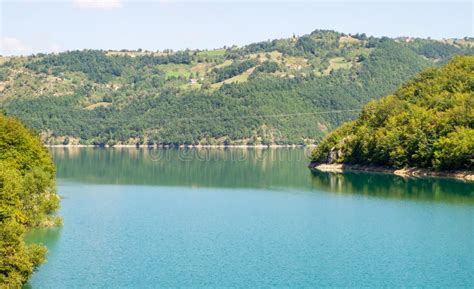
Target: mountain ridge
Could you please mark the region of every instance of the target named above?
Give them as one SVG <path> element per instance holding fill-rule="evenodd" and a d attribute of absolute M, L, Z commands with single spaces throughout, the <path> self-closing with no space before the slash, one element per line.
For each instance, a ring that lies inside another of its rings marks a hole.
<path fill-rule="evenodd" d="M 356 117 L 357 113 L 339 113 L 301 117 L 267 118 L 263 116 L 358 109 L 369 100 L 381 97 L 395 90 L 401 83 L 425 68 L 442 64 L 457 54 L 474 54 L 474 42 L 469 38 L 447 42 L 424 39 L 400 38 L 395 39 L 368 37 L 364 34 L 350 35 L 324 30 L 318 30 L 302 36 L 255 43 L 240 47 L 202 51 L 198 50 L 145 52 L 87 50 L 9 58 L 0 63 L 0 106 L 5 113 L 17 117 L 41 133 L 44 142 L 50 144 L 163 144 L 167 145 L 192 144 L 210 145 L 217 144 L 314 144 L 335 127 Z M 191 121 L 199 117 L 204 121 Z"/>

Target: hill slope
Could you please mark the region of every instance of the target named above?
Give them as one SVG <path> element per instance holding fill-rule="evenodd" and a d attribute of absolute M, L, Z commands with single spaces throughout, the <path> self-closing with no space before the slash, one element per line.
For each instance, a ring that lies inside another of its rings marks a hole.
<path fill-rule="evenodd" d="M 446 170 L 474 170 L 474 56 L 458 56 L 442 68 L 426 70 L 404 85 L 395 94 L 368 103 L 364 108 L 359 118 L 343 125 L 328 136 L 321 143 L 313 152 L 313 161 L 317 163 L 340 163 L 384 166 L 393 168 L 412 167 Z"/>
<path fill-rule="evenodd" d="M 396 39 L 368 37 L 362 34 L 350 36 L 331 31 L 315 31 L 308 35 L 251 44 L 240 48 L 236 47 L 206 51 L 195 50 L 150 52 L 144 51 L 102 51 L 90 50 L 24 57 L 4 58 L 0 67 L 0 105 L 6 113 L 20 118 L 29 126 L 41 131 L 43 139 L 46 143 L 121 144 L 237 144 L 276 143 L 281 144 L 316 143 L 328 132 L 345 121 L 355 118 L 360 108 L 371 99 L 376 99 L 394 90 L 403 82 L 425 68 L 443 63 L 456 54 L 473 54 L 473 41 L 468 39 L 445 43 L 431 40 L 402 38 Z"/>

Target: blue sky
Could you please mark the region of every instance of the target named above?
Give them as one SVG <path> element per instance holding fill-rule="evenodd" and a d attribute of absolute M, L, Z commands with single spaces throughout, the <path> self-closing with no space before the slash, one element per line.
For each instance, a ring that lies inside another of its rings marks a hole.
<path fill-rule="evenodd" d="M 473 1 L 461 2 L 422 1 L 414 3 L 407 1 L 389 2 L 391 1 L 363 2 L 349 0 L 332 2 L 312 1 L 218 1 L 149 1 L 117 0 L 24 1 L 0 0 L 1 26 L 0 32 L 1 40 L 0 54 L 7 55 L 29 54 L 40 52 L 53 52 L 86 48 L 97 49 L 144 49 L 151 50 L 196 48 L 203 49 L 234 45 L 241 45 L 264 40 L 305 34 L 317 29 L 330 29 L 346 33 L 362 32 L 376 36 L 404 36 L 442 38 L 473 36 Z"/>

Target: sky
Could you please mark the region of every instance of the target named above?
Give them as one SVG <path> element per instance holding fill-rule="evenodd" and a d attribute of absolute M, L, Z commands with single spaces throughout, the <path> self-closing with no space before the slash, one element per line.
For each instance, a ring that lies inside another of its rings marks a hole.
<path fill-rule="evenodd" d="M 345 33 L 365 33 L 369 35 L 395 37 L 399 36 L 430 37 L 435 39 L 473 37 L 473 1 L 429 1 L 413 2 L 405 0 L 394 1 L 364 1 L 351 0 L 326 2 L 314 0 L 298 1 L 254 1 L 152 0 L 145 1 L 123 0 L 54 0 L 50 1 L 20 0 L 0 0 L 0 55 L 25 55 L 42 52 L 56 52 L 80 49 L 143 49 L 153 51 L 167 49 L 209 49 L 235 45 L 239 46 L 265 40 L 306 34 L 316 29 L 329 29 Z"/>

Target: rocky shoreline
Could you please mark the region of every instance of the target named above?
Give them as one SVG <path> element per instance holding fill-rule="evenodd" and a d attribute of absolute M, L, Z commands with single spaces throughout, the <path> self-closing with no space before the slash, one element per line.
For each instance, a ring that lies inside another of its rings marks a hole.
<path fill-rule="evenodd" d="M 327 164 L 315 163 L 311 162 L 309 166 L 310 169 L 316 171 L 336 173 L 342 173 L 346 171 L 359 171 L 372 172 L 389 173 L 401 176 L 418 177 L 428 176 L 433 177 L 444 177 L 453 178 L 465 181 L 474 182 L 474 171 L 436 171 L 428 169 L 414 168 L 410 168 L 396 169 L 383 167 L 364 165 L 335 164 Z"/>

